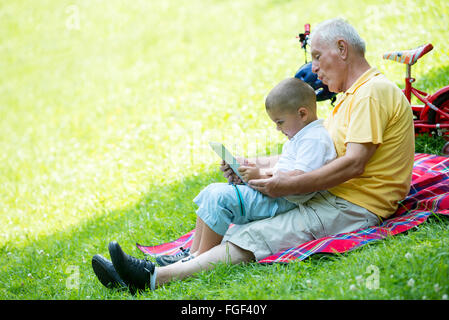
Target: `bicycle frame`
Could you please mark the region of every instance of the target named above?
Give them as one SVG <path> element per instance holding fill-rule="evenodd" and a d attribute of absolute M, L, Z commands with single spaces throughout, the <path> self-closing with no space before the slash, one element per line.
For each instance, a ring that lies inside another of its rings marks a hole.
<path fill-rule="evenodd" d="M 417 89 L 413 87 L 413 83 L 416 79 L 411 77 L 411 65 L 407 64 L 406 69 L 405 88 L 403 91 L 410 104 L 411 102 L 412 93 L 419 100 L 425 104 L 423 105 L 411 105 L 413 112 L 415 112 L 419 115 L 418 119 L 414 120 L 414 124 L 416 128 L 441 129 L 449 129 L 449 123 L 441 123 L 433 124 L 429 124 L 426 117 L 430 109 L 445 117 L 449 120 L 449 114 L 436 107 L 436 106 L 431 103 L 439 96 L 444 93 L 449 91 L 449 86 L 443 88 L 437 91 L 435 94 L 431 95 L 423 91 Z"/>

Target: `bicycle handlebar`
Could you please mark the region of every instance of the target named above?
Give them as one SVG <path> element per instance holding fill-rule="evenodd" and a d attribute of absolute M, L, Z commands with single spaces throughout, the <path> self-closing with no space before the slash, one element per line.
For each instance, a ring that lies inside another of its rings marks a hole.
<path fill-rule="evenodd" d="M 305 49 L 307 45 L 307 41 L 310 34 L 310 24 L 305 24 L 304 27 L 305 31 L 304 33 L 300 33 L 296 38 L 299 38 L 299 42 L 301 43 L 301 48 Z"/>
<path fill-rule="evenodd" d="M 308 35 L 310 34 L 310 24 L 305 24 L 304 26 L 305 30 L 305 34 Z"/>

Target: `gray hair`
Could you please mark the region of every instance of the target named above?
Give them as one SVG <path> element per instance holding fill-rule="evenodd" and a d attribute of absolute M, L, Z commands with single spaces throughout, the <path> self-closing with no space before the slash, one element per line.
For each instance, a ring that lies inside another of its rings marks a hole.
<path fill-rule="evenodd" d="M 362 39 L 353 26 L 351 26 L 348 22 L 341 18 L 334 18 L 325 21 L 317 25 L 313 30 L 310 37 L 310 42 L 314 35 L 320 35 L 322 39 L 330 44 L 335 44 L 339 37 L 340 38 L 345 40 L 364 56 L 366 49 L 365 41 Z"/>

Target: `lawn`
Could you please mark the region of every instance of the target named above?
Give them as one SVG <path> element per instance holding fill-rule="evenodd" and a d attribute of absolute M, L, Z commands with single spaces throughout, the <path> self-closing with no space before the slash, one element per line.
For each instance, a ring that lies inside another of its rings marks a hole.
<path fill-rule="evenodd" d="M 265 113 L 263 101 L 270 88 L 284 78 L 292 76 L 305 59 L 295 37 L 307 22 L 313 26 L 325 19 L 338 16 L 347 18 L 367 41 L 367 60 L 403 88 L 404 65 L 382 59 L 382 52 L 412 48 L 430 41 L 436 47 L 412 68 L 418 88 L 432 92 L 449 83 L 448 1 L 397 1 L 323 0 L 318 4 L 311 1 L 221 1 L 217 0 L 165 1 L 60 1 L 52 0 L 30 1 L 15 0 L 1 3 L 0 9 L 0 299 L 447 299 L 449 292 L 449 218 L 436 217 L 408 232 L 342 255 L 313 256 L 305 261 L 281 265 L 219 265 L 212 272 L 202 273 L 186 281 L 173 282 L 156 291 L 133 296 L 126 291 L 109 291 L 98 282 L 91 268 L 91 257 L 97 253 L 109 257 L 106 244 L 116 239 L 128 253 L 139 256 L 135 243 L 155 244 L 175 239 L 193 228 L 196 216 L 193 198 L 208 183 L 224 180 L 218 169 L 218 159 L 206 144 L 210 140 L 222 141 L 236 153 L 249 156 L 277 153 L 284 139 Z M 443 143 L 439 137 L 418 137 L 416 152 L 438 153 Z M 319 116 L 325 118 L 332 107 L 328 102 L 319 102 Z M 375 272 L 380 276 L 376 288 L 365 285 Z"/>

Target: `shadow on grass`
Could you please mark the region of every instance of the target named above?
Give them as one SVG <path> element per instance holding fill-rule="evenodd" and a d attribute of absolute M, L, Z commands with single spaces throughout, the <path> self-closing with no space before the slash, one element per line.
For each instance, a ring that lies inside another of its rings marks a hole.
<path fill-rule="evenodd" d="M 97 286 L 104 289 L 94 276 L 90 265 L 92 256 L 97 253 L 109 258 L 107 246 L 110 241 L 114 240 L 118 241 L 126 252 L 137 257 L 144 257 L 135 246 L 136 242 L 147 244 L 158 244 L 175 239 L 191 230 L 195 227 L 196 216 L 195 212 L 196 206 L 192 201 L 202 188 L 213 182 L 226 182 L 218 169 L 201 172 L 197 175 L 187 177 L 181 181 L 168 185 L 150 185 L 150 191 L 137 202 L 131 206 L 110 211 L 105 210 L 91 218 L 71 227 L 22 246 L 15 247 L 10 243 L 0 248 L 0 297 L 15 299 L 52 299 L 83 298 L 83 294 L 79 293 L 75 297 L 67 288 L 67 282 L 74 270 L 79 270 L 80 289 L 85 286 Z"/>

